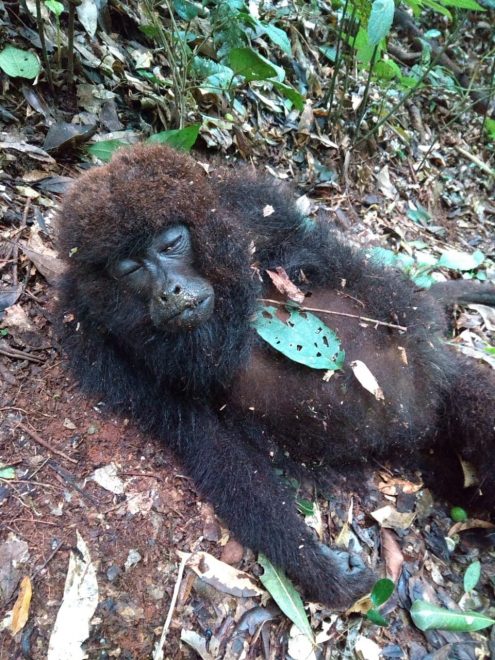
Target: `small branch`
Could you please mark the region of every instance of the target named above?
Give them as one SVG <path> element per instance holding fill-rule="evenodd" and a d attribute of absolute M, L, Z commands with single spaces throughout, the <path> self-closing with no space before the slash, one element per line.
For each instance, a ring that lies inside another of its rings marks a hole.
<path fill-rule="evenodd" d="M 166 620 L 164 624 L 160 639 L 156 645 L 153 653 L 152 660 L 163 660 L 163 649 L 171 622 L 176 603 L 179 595 L 179 591 L 187 561 L 188 561 L 191 555 L 188 553 L 183 553 L 182 556 L 175 585 Z"/>
<path fill-rule="evenodd" d="M 21 422 L 17 422 L 17 427 L 24 431 L 26 433 L 36 442 L 51 452 L 59 456 L 72 463 L 77 464 L 76 460 L 70 457 L 63 452 L 55 448 L 49 443 L 45 440 L 35 431 L 31 429 L 27 426 Z"/>
<path fill-rule="evenodd" d="M 37 363 L 43 364 L 44 359 L 38 357 L 24 351 L 19 350 L 9 347 L 5 347 L 2 341 L 2 345 L 0 345 L 0 354 L 4 355 L 11 358 L 16 359 L 26 360 Z"/>
<path fill-rule="evenodd" d="M 300 311 L 304 311 L 352 318 L 368 323 L 372 323 L 374 325 L 384 326 L 406 332 L 407 331 L 407 327 L 359 315 L 348 313 L 302 306 L 295 308 Z M 288 304 L 287 302 L 270 299 L 258 299 L 259 302 L 275 304 L 280 306 L 284 306 Z"/>
<path fill-rule="evenodd" d="M 495 170 L 488 165 L 484 162 L 480 160 L 477 156 L 457 145 L 454 148 L 461 154 L 470 160 L 475 164 L 482 170 L 492 177 L 495 177 Z"/>
<path fill-rule="evenodd" d="M 54 95 L 54 88 L 50 62 L 48 55 L 46 44 L 44 29 L 44 22 L 41 13 L 41 0 L 36 0 L 35 4 L 36 6 L 36 19 L 37 23 L 38 33 L 40 40 L 42 53 L 42 57 L 45 65 L 45 69 L 48 83 L 51 94 Z"/>

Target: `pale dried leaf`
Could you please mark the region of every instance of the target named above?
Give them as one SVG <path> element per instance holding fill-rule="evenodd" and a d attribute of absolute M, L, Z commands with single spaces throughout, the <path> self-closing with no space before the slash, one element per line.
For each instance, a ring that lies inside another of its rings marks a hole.
<path fill-rule="evenodd" d="M 362 386 L 374 396 L 378 400 L 384 400 L 384 394 L 375 377 L 364 362 L 360 360 L 355 360 L 350 363 L 350 366 L 355 376 Z"/>

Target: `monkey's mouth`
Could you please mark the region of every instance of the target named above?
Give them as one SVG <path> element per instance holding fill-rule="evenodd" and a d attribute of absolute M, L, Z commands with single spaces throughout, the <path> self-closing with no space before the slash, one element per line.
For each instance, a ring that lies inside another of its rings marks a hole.
<path fill-rule="evenodd" d="M 214 304 L 214 293 L 208 293 L 197 298 L 191 299 L 190 298 L 184 299 L 172 309 L 155 306 L 151 311 L 151 317 L 155 327 L 170 331 L 187 329 L 191 329 L 200 325 L 209 319 L 213 312 Z"/>

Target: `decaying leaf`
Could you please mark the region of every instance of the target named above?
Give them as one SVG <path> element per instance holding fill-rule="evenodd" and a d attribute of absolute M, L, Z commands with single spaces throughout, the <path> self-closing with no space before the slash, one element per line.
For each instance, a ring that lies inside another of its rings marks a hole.
<path fill-rule="evenodd" d="M 379 523 L 381 527 L 402 530 L 409 528 L 417 515 L 413 512 L 400 513 L 392 505 L 387 505 L 370 513 L 373 517 Z"/>
<path fill-rule="evenodd" d="M 22 579 L 18 596 L 12 611 L 12 621 L 10 627 L 12 635 L 15 635 L 23 629 L 28 619 L 30 606 L 32 595 L 32 587 L 30 577 L 26 576 Z"/>
<path fill-rule="evenodd" d="M 350 363 L 351 368 L 355 376 L 362 386 L 374 396 L 378 400 L 384 400 L 384 394 L 375 377 L 364 362 L 360 360 L 355 360 Z"/>
<path fill-rule="evenodd" d="M 47 656 L 48 660 L 82 660 L 87 657 L 80 645 L 89 637 L 90 622 L 98 603 L 98 585 L 96 575 L 96 568 L 92 562 L 88 547 L 77 530 L 77 552 L 71 552 L 62 602 L 58 612 L 50 638 Z"/>
<path fill-rule="evenodd" d="M 288 299 L 292 300 L 300 304 L 304 301 L 305 295 L 290 279 L 284 268 L 278 266 L 275 271 L 269 270 L 266 271 L 278 291 L 284 295 L 286 295 Z"/>
<path fill-rule="evenodd" d="M 188 561 L 188 565 L 203 581 L 212 586 L 219 591 L 240 597 L 262 596 L 265 592 L 257 586 L 254 580 L 250 575 L 231 566 L 217 559 L 211 555 L 205 552 L 197 552 L 192 554 Z"/>

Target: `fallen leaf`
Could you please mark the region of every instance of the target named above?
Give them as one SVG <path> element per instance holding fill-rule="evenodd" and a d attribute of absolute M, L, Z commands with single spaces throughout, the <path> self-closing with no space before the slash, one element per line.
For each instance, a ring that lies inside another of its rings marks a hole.
<path fill-rule="evenodd" d="M 362 386 L 374 396 L 378 400 L 384 400 L 384 394 L 375 377 L 364 362 L 360 360 L 355 360 L 350 363 L 350 366 L 355 376 Z"/>
<path fill-rule="evenodd" d="M 10 627 L 12 635 L 15 635 L 23 629 L 28 619 L 30 606 L 32 595 L 32 587 L 30 577 L 26 576 L 22 579 L 18 596 L 12 610 L 12 621 Z"/>

